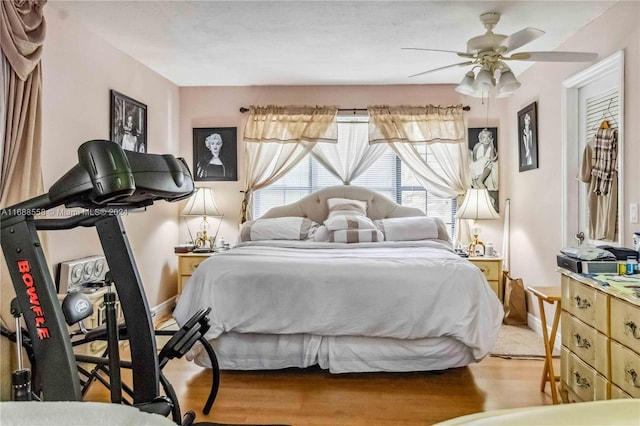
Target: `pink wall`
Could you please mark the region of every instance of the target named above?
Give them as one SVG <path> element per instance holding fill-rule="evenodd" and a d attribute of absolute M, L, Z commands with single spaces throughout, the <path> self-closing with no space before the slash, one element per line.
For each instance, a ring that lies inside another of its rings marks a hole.
<path fill-rule="evenodd" d="M 44 184 L 46 189 L 76 163 L 78 146 L 89 139 L 107 139 L 109 135 L 109 115 L 110 89 L 114 89 L 146 104 L 148 108 L 148 132 L 149 152 L 178 154 L 179 88 L 97 37 L 89 30 L 62 16 L 49 4 L 45 9 L 47 36 L 43 58 L 43 164 Z M 158 203 L 143 213 L 131 214 L 123 218 L 147 294 L 149 305 L 153 307 L 175 295 L 177 263 L 172 248 L 178 240 L 178 204 Z M 62 261 L 102 253 L 95 230 L 80 229 L 72 231 L 49 232 L 49 262 L 52 266 Z"/>
<path fill-rule="evenodd" d="M 465 118 L 470 127 L 484 126 L 487 122 L 487 105 L 480 100 L 471 98 L 467 99 L 453 90 L 454 86 L 448 85 L 401 85 L 397 86 L 292 86 L 220 87 L 181 87 L 180 92 L 180 155 L 188 159 L 192 159 L 192 127 L 238 127 L 238 156 L 239 178 L 244 174 L 244 148 L 242 137 L 246 116 L 238 111 L 241 106 L 274 104 L 279 105 L 300 104 L 317 105 L 336 105 L 342 108 L 362 108 L 377 104 L 400 105 L 405 104 L 416 105 L 435 104 L 446 105 L 463 103 L 471 106 L 471 111 L 465 112 Z M 242 181 L 234 182 L 198 183 L 214 189 L 218 206 L 225 216 L 220 233 L 227 241 L 232 242 L 237 238 L 241 200 Z M 499 127 L 499 154 L 503 155 L 502 149 L 504 136 L 499 117 L 505 110 L 506 100 L 491 100 L 488 125 Z M 495 220 L 482 225 L 483 241 L 492 241 L 499 251 L 502 240 L 502 220 Z M 181 239 L 187 239 L 187 229 L 181 224 Z M 188 222 L 192 232 L 197 229 L 198 221 Z M 504 166 L 507 157 L 500 156 L 500 167 Z M 504 198 L 501 190 L 501 207 Z"/>
<path fill-rule="evenodd" d="M 148 105 L 150 152 L 166 152 L 184 156 L 191 166 L 192 152 L 192 127 L 237 127 L 239 139 L 238 156 L 239 177 L 244 173 L 244 152 L 241 140 L 245 117 L 237 109 L 253 104 L 333 104 L 344 108 L 359 107 L 375 104 L 469 104 L 473 109 L 465 114 L 469 127 L 494 126 L 499 127 L 500 181 L 501 212 L 506 198 L 511 198 L 511 267 L 513 276 L 522 276 L 527 284 L 558 284 L 554 257 L 561 245 L 561 81 L 586 68 L 589 64 L 536 64 L 519 76 L 522 86 L 511 99 L 491 100 L 489 104 L 456 94 L 451 85 L 397 86 L 365 86 L 177 87 L 102 41 L 86 29 L 57 14 L 54 7 L 47 7 L 48 38 L 44 56 L 44 168 L 45 186 L 49 185 L 75 163 L 75 149 L 85 140 L 108 136 L 109 89 L 114 88 Z M 640 202 L 638 184 L 640 173 L 636 165 L 640 163 L 638 83 L 640 79 L 639 42 L 640 2 L 620 2 L 565 43 L 559 50 L 596 51 L 603 58 L 621 49 L 625 49 L 625 127 L 626 149 L 624 185 L 626 202 Z M 143 215 L 130 215 L 125 220 L 152 306 L 169 298 L 175 291 L 175 260 L 171 249 L 176 242 L 185 240 L 188 234 L 179 214 L 181 205 L 158 204 Z M 518 173 L 516 112 L 533 101 L 538 101 L 539 135 L 539 169 Z M 237 237 L 241 182 L 204 183 L 215 189 L 220 209 L 226 215 L 220 234 L 231 243 Z M 99 251 L 98 240 L 86 230 L 78 230 L 71 245 L 68 238 L 53 235 L 50 243 L 53 263 Z M 502 219 L 483 224 L 483 239 L 501 248 Z M 626 218 L 626 238 L 640 227 L 628 223 Z"/>
<path fill-rule="evenodd" d="M 501 146 L 503 156 L 508 155 L 507 166 L 501 169 L 506 175 L 506 184 L 511 201 L 512 214 L 511 218 L 512 276 L 524 277 L 525 285 L 559 285 L 560 279 L 557 273 L 555 256 L 562 246 L 562 129 L 561 88 L 562 81 L 589 67 L 592 64 L 537 63 L 517 78 L 523 85 L 508 102 L 508 115 L 503 116 L 509 143 Z M 597 51 L 601 60 L 620 50 L 624 50 L 625 74 L 624 175 L 622 179 L 625 201 L 625 245 L 630 246 L 632 233 L 640 229 L 639 224 L 630 224 L 628 216 L 628 203 L 640 203 L 640 141 L 640 103 L 639 99 L 640 63 L 640 2 L 620 2 L 563 44 L 557 50 Z M 518 173 L 517 111 L 534 101 L 538 103 L 539 169 Z"/>

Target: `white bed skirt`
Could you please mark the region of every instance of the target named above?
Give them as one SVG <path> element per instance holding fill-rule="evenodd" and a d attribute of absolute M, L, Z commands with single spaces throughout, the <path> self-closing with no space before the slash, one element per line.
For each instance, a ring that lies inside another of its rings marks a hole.
<path fill-rule="evenodd" d="M 368 372 L 399 372 L 440 370 L 468 365 L 476 361 L 470 348 L 454 338 L 440 337 L 407 340 L 387 338 L 348 336 L 320 336 L 304 334 L 276 335 L 241 333 L 225 333 L 210 341 L 217 355 L 220 368 L 224 370 L 270 370 L 294 367 L 305 368 L 317 364 L 333 373 Z M 196 365 L 211 368 L 210 361 L 205 351 L 201 351 L 195 358 Z"/>

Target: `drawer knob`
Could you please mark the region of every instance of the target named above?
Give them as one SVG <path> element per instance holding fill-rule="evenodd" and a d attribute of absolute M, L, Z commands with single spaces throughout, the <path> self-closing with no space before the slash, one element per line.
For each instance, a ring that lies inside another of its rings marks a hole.
<path fill-rule="evenodd" d="M 576 371 L 574 371 L 574 374 L 577 386 L 583 388 L 588 388 L 590 387 L 590 383 L 588 382 L 587 378 L 583 377 Z"/>
<path fill-rule="evenodd" d="M 634 369 L 628 369 L 624 372 L 626 372 L 626 374 L 630 379 L 634 387 L 639 388 L 640 388 L 640 383 L 636 383 L 637 378 L 638 380 L 638 375 L 635 371 Z"/>
<path fill-rule="evenodd" d="M 640 339 L 640 335 L 637 335 L 638 329 L 638 328 L 634 322 L 633 321 L 629 321 L 625 323 L 625 326 L 631 331 L 632 335 L 635 339 Z"/>
<path fill-rule="evenodd" d="M 193 272 L 194 271 L 196 270 L 194 269 L 197 269 L 200 263 L 196 263 L 198 264 L 192 264 L 191 268 Z"/>
<path fill-rule="evenodd" d="M 578 347 L 585 348 L 587 349 L 591 347 L 591 345 L 587 338 L 582 338 L 579 334 L 575 333 L 574 336 L 576 340 L 576 344 Z"/>
<path fill-rule="evenodd" d="M 586 309 L 590 307 L 591 306 L 588 300 L 587 299 L 583 299 L 578 295 L 576 295 L 574 299 L 576 303 L 576 307 L 579 309 Z"/>

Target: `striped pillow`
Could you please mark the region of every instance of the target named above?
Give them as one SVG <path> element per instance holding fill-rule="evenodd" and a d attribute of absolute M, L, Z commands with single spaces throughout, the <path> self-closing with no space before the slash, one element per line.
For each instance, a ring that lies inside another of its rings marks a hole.
<path fill-rule="evenodd" d="M 340 230 L 329 231 L 328 242 L 348 243 L 369 242 L 378 242 L 383 241 L 384 238 L 382 233 L 378 230 L 370 229 L 344 229 Z"/>
<path fill-rule="evenodd" d="M 378 229 L 372 220 L 365 216 L 351 214 L 347 215 L 341 215 L 330 217 L 326 220 L 325 220 L 324 224 L 329 231 L 348 229 Z"/>

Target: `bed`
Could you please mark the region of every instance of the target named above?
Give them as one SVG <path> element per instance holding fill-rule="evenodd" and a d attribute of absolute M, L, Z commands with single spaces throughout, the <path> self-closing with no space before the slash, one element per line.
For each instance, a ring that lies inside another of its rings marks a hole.
<path fill-rule="evenodd" d="M 428 371 L 464 366 L 484 358 L 496 341 L 503 316 L 502 306 L 480 270 L 454 252 L 442 220 L 426 217 L 420 210 L 399 205 L 380 193 L 358 186 L 335 186 L 320 190 L 292 204 L 273 208 L 259 219 L 243 224 L 237 245 L 202 262 L 185 286 L 174 311 L 174 317 L 180 325 L 201 307 L 212 307 L 211 326 L 206 336 L 216 351 L 221 369 L 243 370 L 301 368 L 317 365 L 334 373 L 386 371 Z M 196 352 L 192 354 L 198 365 L 208 366 L 208 356 Z"/>

